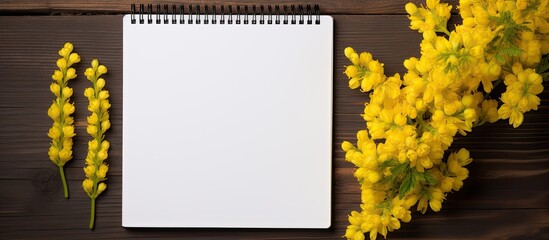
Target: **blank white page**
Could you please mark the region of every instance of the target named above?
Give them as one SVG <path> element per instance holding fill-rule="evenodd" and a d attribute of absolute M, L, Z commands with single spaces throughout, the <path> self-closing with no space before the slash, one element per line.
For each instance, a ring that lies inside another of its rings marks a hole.
<path fill-rule="evenodd" d="M 250 228 L 329 228 L 331 220 L 332 85 L 333 19 L 328 16 L 321 16 L 320 25 L 215 24 L 147 24 L 131 23 L 130 14 L 123 18 L 123 180 L 122 225 L 126 227 L 195 227 Z"/>

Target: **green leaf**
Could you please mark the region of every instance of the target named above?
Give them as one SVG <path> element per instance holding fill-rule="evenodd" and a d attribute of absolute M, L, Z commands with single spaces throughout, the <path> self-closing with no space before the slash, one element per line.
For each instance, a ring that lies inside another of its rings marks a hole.
<path fill-rule="evenodd" d="M 438 182 L 436 178 L 428 172 L 426 170 L 423 175 L 423 177 L 424 177 L 427 184 L 432 186 L 437 184 Z"/>
<path fill-rule="evenodd" d="M 379 168 L 383 168 L 381 169 L 388 167 L 395 166 L 399 164 L 399 162 L 393 159 L 392 159 L 385 161 L 380 164 L 379 167 Z"/>
<path fill-rule="evenodd" d="M 488 52 L 494 53 L 497 60 L 501 63 L 505 63 L 505 57 L 519 56 L 523 51 L 517 46 L 517 42 L 520 38 L 520 33 L 523 31 L 532 31 L 523 23 L 519 24 L 513 20 L 513 14 L 509 11 L 505 11 L 501 12 L 499 16 L 491 16 L 489 19 L 498 27 L 497 36 L 492 39 L 488 45 Z"/>
<path fill-rule="evenodd" d="M 540 74 L 547 72 L 549 69 L 549 55 L 546 55 L 542 56 L 541 60 L 537 68 L 536 67 L 536 72 Z"/>
<path fill-rule="evenodd" d="M 408 163 L 403 163 L 405 164 L 401 164 L 396 166 L 391 169 L 391 173 L 394 175 L 399 175 L 404 172 L 403 171 L 408 169 Z"/>
<path fill-rule="evenodd" d="M 399 197 L 402 198 L 406 195 L 405 194 L 412 190 L 415 185 L 414 174 L 410 171 L 408 171 L 405 176 L 404 180 L 401 184 L 399 190 Z"/>
<path fill-rule="evenodd" d="M 544 82 L 549 81 L 549 72 L 541 74 L 542 78 Z"/>

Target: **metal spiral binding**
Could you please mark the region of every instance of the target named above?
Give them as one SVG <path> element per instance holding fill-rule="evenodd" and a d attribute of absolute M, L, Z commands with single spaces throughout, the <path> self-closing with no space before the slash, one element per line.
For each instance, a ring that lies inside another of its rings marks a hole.
<path fill-rule="evenodd" d="M 251 8 L 246 5 L 236 5 L 236 12 L 233 12 L 233 5 L 227 5 L 228 13 L 225 12 L 225 5 L 221 5 L 219 15 L 218 14 L 216 5 L 209 6 L 207 5 L 202 6 L 198 5 L 188 5 L 188 8 L 181 4 L 171 4 L 171 12 L 168 4 L 156 5 L 156 10 L 153 12 L 153 4 L 147 4 L 146 10 L 144 4 L 139 4 L 139 10 L 137 10 L 136 4 L 131 4 L 131 24 L 145 24 L 145 17 L 147 24 L 220 24 L 273 24 L 277 25 L 282 24 L 298 24 L 303 25 L 320 24 L 320 10 L 319 5 L 290 5 L 276 6 L 266 5 L 259 5 L 259 7 L 252 5 Z"/>

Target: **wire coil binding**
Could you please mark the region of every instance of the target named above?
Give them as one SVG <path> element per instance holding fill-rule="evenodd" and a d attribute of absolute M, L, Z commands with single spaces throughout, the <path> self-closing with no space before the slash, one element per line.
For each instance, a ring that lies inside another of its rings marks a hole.
<path fill-rule="evenodd" d="M 131 24 L 145 24 L 146 17 L 146 24 L 181 24 L 277 24 L 305 24 L 309 25 L 314 24 L 320 24 L 320 9 L 318 4 L 313 6 L 309 5 L 285 5 L 281 6 L 261 5 L 257 6 L 237 5 L 235 10 L 231 4 L 229 6 L 221 5 L 218 13 L 216 5 L 207 6 L 175 4 L 171 4 L 171 12 L 169 5 L 165 3 L 161 8 L 161 4 L 156 4 L 156 10 L 153 12 L 153 4 L 147 4 L 146 10 L 144 4 L 139 4 L 139 10 L 137 10 L 136 4 L 131 4 Z M 227 13 L 224 9 L 228 9 Z"/>

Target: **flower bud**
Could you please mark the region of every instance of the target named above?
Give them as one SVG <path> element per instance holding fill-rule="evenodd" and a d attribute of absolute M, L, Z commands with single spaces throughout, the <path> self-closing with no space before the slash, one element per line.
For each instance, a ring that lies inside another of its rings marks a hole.
<path fill-rule="evenodd" d="M 97 175 L 100 179 L 104 179 L 106 176 L 106 174 L 108 170 L 108 166 L 104 164 L 101 164 L 99 167 L 98 172 L 97 170 Z"/>
<path fill-rule="evenodd" d="M 98 195 L 104 191 L 107 187 L 108 186 L 104 183 L 102 182 L 98 184 L 97 195 Z"/>
<path fill-rule="evenodd" d="M 474 121 L 476 118 L 477 117 L 476 112 L 474 109 L 469 108 L 464 111 L 464 114 L 465 120 L 470 121 Z"/>
<path fill-rule="evenodd" d="M 66 51 L 71 52 L 73 51 L 73 44 L 69 42 L 66 42 L 63 47 L 63 49 L 66 49 Z"/>
<path fill-rule="evenodd" d="M 465 26 L 471 28 L 475 26 L 476 24 L 475 19 L 472 17 L 467 17 L 463 19 L 463 26 Z"/>
<path fill-rule="evenodd" d="M 344 73 L 348 76 L 346 77 L 352 78 L 357 76 L 358 74 L 358 68 L 356 66 L 352 65 L 349 66 L 348 65 Z"/>
<path fill-rule="evenodd" d="M 88 124 L 93 125 L 97 124 L 98 120 L 99 121 L 98 117 L 96 113 L 92 113 L 91 115 L 87 117 L 87 120 Z"/>
<path fill-rule="evenodd" d="M 406 152 L 406 156 L 411 162 L 415 162 L 417 160 L 418 156 L 417 152 L 411 149 L 410 149 Z"/>
<path fill-rule="evenodd" d="M 102 91 L 100 91 L 98 95 L 98 99 L 101 100 L 105 100 L 110 96 L 108 91 L 104 90 Z"/>
<path fill-rule="evenodd" d="M 375 183 L 379 181 L 380 179 L 380 174 L 376 171 L 368 171 L 367 170 L 366 177 L 371 183 Z"/>
<path fill-rule="evenodd" d="M 355 77 L 350 79 L 348 85 L 350 89 L 354 89 L 358 88 L 361 84 L 359 78 Z"/>
<path fill-rule="evenodd" d="M 61 89 L 60 85 L 56 83 L 52 83 L 50 86 L 50 91 L 54 94 L 55 94 L 56 97 L 59 97 L 59 94 Z"/>
<path fill-rule="evenodd" d="M 52 139 L 54 139 L 54 140 L 59 138 L 60 136 L 60 132 L 58 128 L 54 126 L 50 128 L 47 135 Z"/>
<path fill-rule="evenodd" d="M 379 61 L 375 60 L 369 62 L 368 67 L 372 72 L 377 72 L 381 73 L 383 65 L 384 64 L 379 63 Z"/>
<path fill-rule="evenodd" d="M 97 150 L 99 146 L 98 141 L 95 139 L 94 139 L 88 142 L 88 148 L 93 151 Z"/>
<path fill-rule="evenodd" d="M 107 111 L 111 106 L 111 105 L 108 100 L 103 100 L 100 105 L 101 105 L 100 107 L 102 111 Z"/>
<path fill-rule="evenodd" d="M 95 93 L 93 88 L 86 88 L 84 92 L 84 95 L 89 99 L 93 97 L 94 96 L 94 92 Z"/>
<path fill-rule="evenodd" d="M 101 144 L 101 150 L 105 150 L 105 151 L 109 149 L 110 145 L 110 144 L 107 140 L 103 140 Z"/>
<path fill-rule="evenodd" d="M 95 170 L 95 166 L 93 165 L 89 165 L 84 168 L 84 171 L 87 178 L 92 178 L 94 176 Z"/>
<path fill-rule="evenodd" d="M 109 119 L 109 115 L 108 110 L 107 112 L 103 112 L 102 116 L 101 117 L 101 121 L 104 121 Z"/>
<path fill-rule="evenodd" d="M 343 141 L 341 146 L 342 150 L 346 151 L 345 152 L 355 149 L 355 148 L 352 143 L 351 143 L 347 141 Z"/>
<path fill-rule="evenodd" d="M 54 102 L 50 107 L 48 110 L 48 117 L 49 115 L 51 119 L 55 121 L 56 120 L 59 118 L 60 113 L 60 109 L 58 105 Z"/>
<path fill-rule="evenodd" d="M 357 133 L 357 139 L 360 141 L 364 140 L 368 140 L 369 139 L 368 132 L 367 130 L 359 130 Z"/>
<path fill-rule="evenodd" d="M 73 143 L 72 138 L 66 138 L 63 142 L 63 148 L 71 149 L 73 145 Z"/>
<path fill-rule="evenodd" d="M 523 72 L 523 68 L 520 62 L 518 61 L 516 61 L 512 66 L 512 71 L 514 75 L 518 75 L 521 72 Z"/>
<path fill-rule="evenodd" d="M 405 9 L 408 14 L 410 15 L 414 15 L 417 11 L 417 6 L 413 3 L 410 2 L 405 5 Z"/>
<path fill-rule="evenodd" d="M 423 38 L 429 42 L 435 42 L 437 38 L 437 36 L 434 30 L 426 30 L 428 31 L 424 31 L 422 35 L 423 35 Z"/>
<path fill-rule="evenodd" d="M 92 99 L 89 104 L 88 109 L 91 112 L 95 112 L 99 111 L 100 104 L 99 100 L 95 99 Z"/>
<path fill-rule="evenodd" d="M 93 125 L 88 125 L 87 128 L 87 133 L 93 136 L 96 136 L 97 134 L 97 127 Z"/>
<path fill-rule="evenodd" d="M 99 63 L 97 59 L 93 59 L 91 63 L 91 64 L 93 68 L 93 69 L 97 69 L 99 64 Z"/>
<path fill-rule="evenodd" d="M 418 160 L 420 160 L 420 164 L 426 169 L 429 169 L 433 167 L 433 162 L 427 157 L 422 157 Z"/>
<path fill-rule="evenodd" d="M 69 57 L 69 65 L 73 65 L 72 64 L 80 62 L 81 58 L 80 57 L 77 53 L 71 53 Z"/>
<path fill-rule="evenodd" d="M 103 78 L 99 78 L 96 83 L 96 86 L 98 90 L 100 90 L 104 88 L 105 84 L 105 80 Z"/>
<path fill-rule="evenodd" d="M 59 158 L 59 150 L 54 146 L 50 146 L 48 153 L 50 160 L 56 164 L 58 164 Z"/>
<path fill-rule="evenodd" d="M 74 113 L 75 109 L 74 105 L 68 102 L 66 102 L 63 107 L 63 111 L 65 115 L 69 115 L 73 113 Z"/>
<path fill-rule="evenodd" d="M 86 76 L 88 80 L 91 80 L 95 78 L 95 71 L 91 68 L 87 68 L 85 71 L 84 75 Z"/>
<path fill-rule="evenodd" d="M 106 121 L 101 122 L 101 128 L 103 132 L 103 133 L 110 128 L 111 124 L 109 120 L 104 120 Z"/>
<path fill-rule="evenodd" d="M 73 93 L 73 89 L 68 87 L 64 87 L 62 90 L 62 94 L 65 99 L 71 97 Z"/>
<path fill-rule="evenodd" d="M 405 68 L 409 70 L 415 70 L 415 66 L 418 60 L 416 59 L 418 58 L 411 57 L 413 58 L 406 59 L 403 64 L 404 64 Z"/>
<path fill-rule="evenodd" d="M 355 51 L 352 47 L 346 47 L 344 50 L 344 52 L 345 56 L 349 59 L 351 59 L 351 55 L 356 52 Z"/>
<path fill-rule="evenodd" d="M 441 184 L 441 187 L 442 191 L 447 192 L 451 191 L 454 182 L 454 178 L 448 177 L 443 177 Z"/>
<path fill-rule="evenodd" d="M 62 58 L 66 58 L 70 53 L 67 48 L 63 48 L 58 51 L 59 56 L 64 57 Z"/>
<path fill-rule="evenodd" d="M 59 70 L 55 70 L 53 76 L 52 74 L 52 79 L 57 81 L 58 82 L 62 82 L 63 80 L 63 75 L 61 71 Z"/>
<path fill-rule="evenodd" d="M 372 61 L 372 57 L 371 53 L 365 52 L 364 52 L 360 54 L 359 59 L 359 64 L 364 67 L 365 67 L 370 63 L 368 62 Z"/>
<path fill-rule="evenodd" d="M 101 150 L 97 153 L 97 158 L 98 156 L 99 160 L 103 161 L 104 160 L 108 157 L 108 152 L 105 150 Z"/>
<path fill-rule="evenodd" d="M 405 125 L 407 121 L 407 117 L 406 117 L 403 115 L 399 113 L 394 116 L 394 123 L 399 126 L 403 126 Z"/>
<path fill-rule="evenodd" d="M 98 75 L 101 75 L 107 73 L 108 69 L 103 65 L 99 65 L 97 69 Z"/>
<path fill-rule="evenodd" d="M 69 68 L 66 73 L 65 79 L 64 79 L 65 81 L 73 79 L 77 77 L 76 70 L 73 68 Z"/>
<path fill-rule="evenodd" d="M 350 55 L 350 60 L 354 65 L 358 65 L 360 62 L 359 55 L 355 52 Z"/>
<path fill-rule="evenodd" d="M 66 69 L 67 67 L 67 63 L 65 59 L 63 58 L 61 58 L 57 60 L 56 65 L 57 65 L 59 69 Z"/>
<path fill-rule="evenodd" d="M 463 96 L 462 100 L 461 100 L 463 105 L 467 107 L 473 106 L 472 105 L 474 99 L 472 95 L 468 94 L 468 95 Z"/>
<path fill-rule="evenodd" d="M 73 137 L 75 135 L 74 130 L 74 126 L 70 125 L 68 126 L 64 126 L 63 129 L 63 133 L 65 137 Z"/>
<path fill-rule="evenodd" d="M 454 179 L 454 183 L 453 184 L 452 189 L 456 191 L 460 190 L 463 185 L 463 181 L 459 179 Z"/>
<path fill-rule="evenodd" d="M 434 200 L 430 200 L 429 203 L 430 208 L 434 211 L 436 212 L 440 211 L 441 207 L 441 201 Z"/>
<path fill-rule="evenodd" d="M 94 184 L 92 180 L 88 178 L 87 178 L 83 181 L 82 186 L 83 188 L 86 193 L 91 194 L 93 189 L 93 186 Z"/>
<path fill-rule="evenodd" d="M 63 165 L 72 158 L 72 151 L 68 148 L 64 148 L 60 151 L 59 152 L 59 160 L 60 160 L 62 165 Z"/>

